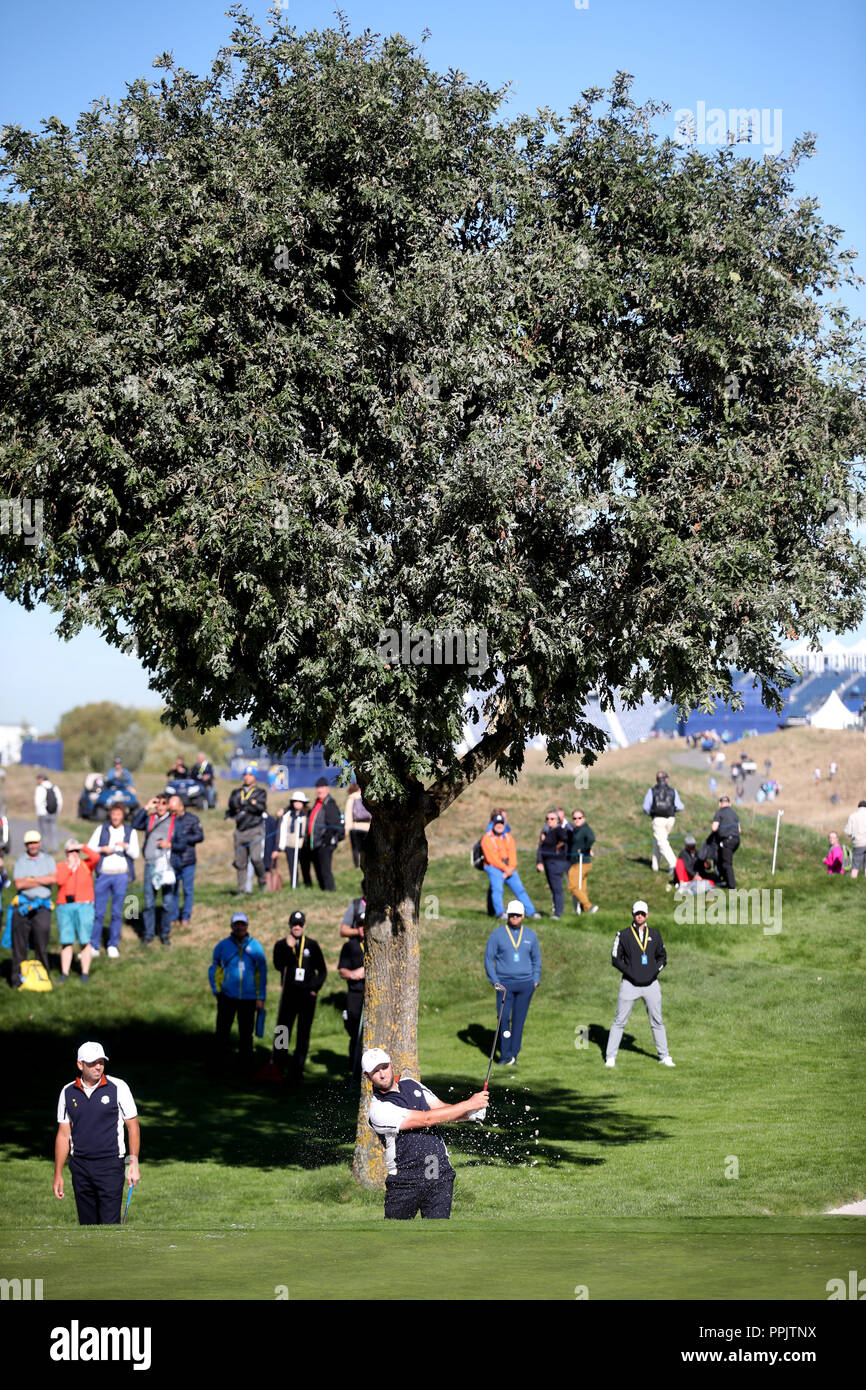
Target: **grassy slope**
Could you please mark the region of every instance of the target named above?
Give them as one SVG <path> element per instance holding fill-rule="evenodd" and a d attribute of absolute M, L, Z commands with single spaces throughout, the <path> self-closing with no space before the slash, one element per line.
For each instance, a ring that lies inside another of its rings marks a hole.
<path fill-rule="evenodd" d="M 783 892 L 783 932 L 769 937 L 758 927 L 678 926 L 662 875 L 648 872 L 648 824 L 638 807 L 659 749 L 648 746 L 606 758 L 582 793 L 535 757 L 517 788 L 502 788 L 488 775 L 431 832 L 431 869 L 425 886 L 420 1054 L 425 1080 L 445 1097 L 481 1084 L 495 1013 L 480 961 L 490 924 L 483 912 L 484 878 L 469 869 L 467 850 L 492 805 L 504 800 L 521 846 L 531 846 L 546 803 L 581 799 L 601 845 L 591 887 L 598 915 L 540 924 L 545 976 L 530 1011 L 519 1072 L 494 1080 L 493 1127 L 452 1130 L 452 1149 L 459 1176 L 458 1218 L 729 1216 L 812 1213 L 864 1195 L 861 1072 L 863 883 L 829 882 L 820 867 L 820 836 L 787 823 L 777 887 Z M 76 1226 L 71 1198 L 59 1208 L 49 1192 L 54 1103 L 76 1041 L 95 1035 L 111 1053 L 111 1067 L 131 1082 L 142 1111 L 144 1180 L 133 1202 L 137 1228 L 345 1225 L 380 1217 L 381 1196 L 356 1191 L 347 1172 L 357 1102 L 341 1077 L 347 1042 L 341 1023 L 339 981 L 332 974 L 318 1010 L 304 1094 L 210 1084 L 203 1069 L 215 1014 L 205 974 L 213 942 L 228 929 L 228 829 L 219 812 L 208 815 L 195 926 L 167 953 L 140 955 L 130 931 L 120 963 L 98 962 L 88 989 L 75 983 L 60 994 L 0 996 L 0 1024 L 28 1054 L 28 1084 L 7 1126 L 4 1208 L 28 1226 Z M 616 1071 L 602 1068 L 601 1052 L 614 1007 L 618 978 L 609 965 L 610 942 L 635 896 L 646 896 L 671 958 L 663 979 L 666 1020 L 676 1071 L 657 1068 L 645 1013 L 635 1010 Z M 345 848 L 339 852 L 336 902 L 313 890 L 254 900 L 255 931 L 269 948 L 294 903 L 304 907 L 331 963 L 336 962 L 339 916 L 358 883 Z M 773 822 L 756 819 L 735 862 L 743 885 L 769 885 Z M 523 852 L 520 871 L 544 912 L 550 905 L 530 853 Z M 714 804 L 695 795 L 702 777 L 688 795 L 688 824 L 699 833 Z M 725 1177 L 735 1157 L 740 1177 Z"/>

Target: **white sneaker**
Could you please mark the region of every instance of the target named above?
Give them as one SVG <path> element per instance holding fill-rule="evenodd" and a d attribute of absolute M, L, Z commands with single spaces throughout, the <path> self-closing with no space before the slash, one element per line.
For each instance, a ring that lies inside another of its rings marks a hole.
<path fill-rule="evenodd" d="M 109 946 L 107 949 L 107 954 L 110 959 L 115 959 L 119 958 L 120 953 L 117 947 Z"/>
<path fill-rule="evenodd" d="M 594 905 L 587 909 L 588 913 L 593 914 L 598 911 L 598 905 Z"/>
<path fill-rule="evenodd" d="M 97 958 L 100 954 L 100 948 L 92 948 L 92 958 Z"/>
<path fill-rule="evenodd" d="M 605 1067 L 610 1068 L 615 1067 L 616 1063 L 615 1058 L 606 1058 L 604 1063 Z"/>
<path fill-rule="evenodd" d="M 659 1058 L 660 1064 L 669 1067 L 673 1067 L 676 1065 L 670 1055 L 665 1057 L 660 1059 Z"/>

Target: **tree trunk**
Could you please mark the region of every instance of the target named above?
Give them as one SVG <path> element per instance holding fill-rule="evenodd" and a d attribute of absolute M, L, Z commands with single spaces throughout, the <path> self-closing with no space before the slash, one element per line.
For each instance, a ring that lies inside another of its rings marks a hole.
<path fill-rule="evenodd" d="M 396 1074 L 418 1074 L 417 1029 L 420 956 L 418 924 L 421 893 L 428 861 L 426 823 L 437 811 L 427 793 L 419 786 L 401 806 L 376 805 L 362 851 L 361 862 L 366 884 L 364 1048 L 381 1047 L 390 1055 Z M 365 1187 L 383 1187 L 385 1179 L 384 1153 L 380 1142 L 366 1122 L 372 1087 L 363 1076 L 353 1168 L 354 1177 Z"/>

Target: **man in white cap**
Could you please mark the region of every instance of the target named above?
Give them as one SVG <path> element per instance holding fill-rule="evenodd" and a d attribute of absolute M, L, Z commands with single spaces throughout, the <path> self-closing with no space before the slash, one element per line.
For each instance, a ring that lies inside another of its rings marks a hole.
<path fill-rule="evenodd" d="M 444 1144 L 435 1129 L 437 1125 L 466 1119 L 483 1121 L 490 1097 L 485 1090 L 455 1105 L 445 1105 L 427 1088 L 411 1077 L 396 1078 L 389 1054 L 378 1047 L 364 1051 L 361 1067 L 374 1089 L 367 1120 L 384 1145 L 387 1171 L 384 1215 L 386 1219 L 410 1220 L 419 1212 L 422 1218 L 445 1219 L 450 1217 L 453 1193 L 454 1173 Z"/>
<path fill-rule="evenodd" d="M 608 1037 L 605 1066 L 614 1067 L 624 1029 L 636 1000 L 642 997 L 648 1013 L 660 1063 L 668 1067 L 675 1065 L 669 1053 L 665 1029 L 662 1021 L 661 994 L 658 977 L 668 960 L 660 932 L 648 927 L 648 904 L 639 899 L 633 904 L 631 928 L 618 932 L 612 950 L 612 964 L 623 976 L 619 992 L 617 1012 Z"/>
<path fill-rule="evenodd" d="M 13 910 L 11 924 L 13 954 L 12 959 L 11 982 L 13 989 L 21 985 L 21 965 L 26 958 L 31 944 L 47 975 L 49 971 L 48 951 L 51 923 L 51 886 L 57 882 L 56 861 L 43 851 L 39 831 L 30 830 L 24 833 L 24 853 L 16 858 L 12 874 L 17 896 L 17 905 Z"/>
<path fill-rule="evenodd" d="M 140 1179 L 138 1163 L 140 1132 L 135 1103 L 126 1082 L 105 1074 L 106 1053 L 100 1044 L 88 1041 L 79 1047 L 77 1057 L 78 1076 L 61 1091 L 58 1104 L 53 1191 L 58 1200 L 64 1197 L 63 1170 L 68 1157 L 78 1215 L 79 1224 L 120 1224 L 124 1182 L 125 1128 L 128 1136 L 130 1156 L 127 1176 L 129 1185 L 134 1186 Z"/>

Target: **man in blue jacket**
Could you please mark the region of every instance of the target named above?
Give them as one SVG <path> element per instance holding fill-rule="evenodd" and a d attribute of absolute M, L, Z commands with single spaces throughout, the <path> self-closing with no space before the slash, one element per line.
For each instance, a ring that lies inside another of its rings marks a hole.
<path fill-rule="evenodd" d="M 239 1056 L 244 1067 L 251 1071 L 253 1064 L 253 1031 L 257 1012 L 263 1011 L 266 994 L 267 972 L 265 952 L 260 942 L 249 936 L 247 915 L 235 912 L 231 920 L 231 935 L 216 944 L 208 974 L 212 991 L 217 999 L 216 1046 L 219 1062 L 224 1064 L 231 1049 L 231 1028 L 236 1015 L 238 1022 Z"/>
<path fill-rule="evenodd" d="M 177 884 L 175 903 L 179 903 L 179 888 L 183 888 L 183 905 L 179 909 L 179 919 L 171 925 L 178 926 L 190 923 L 194 900 L 194 884 L 197 859 L 195 845 L 203 841 L 204 833 L 198 818 L 186 809 L 180 796 L 174 795 L 169 798 L 169 812 L 176 817 L 171 843 L 171 866 L 175 872 Z"/>
<path fill-rule="evenodd" d="M 508 903 L 506 924 L 493 930 L 487 941 L 484 963 L 487 976 L 497 993 L 497 1003 L 501 992 L 500 1066 L 515 1066 L 521 1048 L 523 1029 L 533 995 L 540 982 L 541 966 L 541 953 L 536 933 L 524 924 L 525 911 L 523 905 L 516 899 Z"/>

